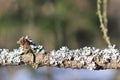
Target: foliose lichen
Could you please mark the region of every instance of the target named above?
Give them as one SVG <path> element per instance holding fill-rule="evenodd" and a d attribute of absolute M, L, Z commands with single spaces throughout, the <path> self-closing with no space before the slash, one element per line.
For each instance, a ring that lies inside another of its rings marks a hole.
<path fill-rule="evenodd" d="M 85 47 L 78 49 L 74 50 L 70 50 L 68 47 L 64 46 L 58 50 L 56 51 L 54 50 L 50 52 L 50 64 L 58 65 L 63 64 L 63 62 L 67 60 L 67 61 L 71 60 L 76 61 L 82 65 L 85 66 L 83 65 L 87 65 L 87 68 L 91 70 L 97 68 L 97 66 L 94 60 L 95 55 L 96 56 L 100 56 L 101 59 L 103 64 L 106 64 L 110 62 L 110 60 L 117 60 L 118 63 L 120 63 L 120 58 L 119 56 L 120 54 L 118 49 L 115 49 L 115 45 L 111 46 L 108 46 L 108 48 L 102 49 L 98 49 L 94 47 Z"/>
<path fill-rule="evenodd" d="M 20 38 L 18 42 L 20 45 L 21 46 L 17 49 L 12 49 L 14 50 L 10 51 L 7 49 L 0 49 L 0 64 L 14 64 L 15 62 L 15 64 L 20 62 L 21 60 L 21 55 L 25 53 L 24 47 L 25 49 L 24 44 L 25 46 L 29 46 L 30 49 L 33 50 L 34 55 L 35 53 L 39 53 L 44 54 L 45 52 L 45 50 L 43 46 L 41 45 L 36 45 L 34 41 L 27 36 L 24 37 Z M 26 45 L 25 44 L 26 42 Z"/>
<path fill-rule="evenodd" d="M 23 52 L 22 48 L 20 47 L 17 49 L 12 50 L 14 51 L 10 51 L 7 49 L 0 49 L 0 64 L 6 64 L 19 63 L 20 61 L 20 56 Z"/>

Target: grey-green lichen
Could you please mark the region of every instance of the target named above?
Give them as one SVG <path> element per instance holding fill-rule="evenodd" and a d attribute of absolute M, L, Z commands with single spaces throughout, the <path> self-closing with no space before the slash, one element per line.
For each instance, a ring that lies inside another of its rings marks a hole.
<path fill-rule="evenodd" d="M 16 63 L 14 64 L 21 62 L 21 55 L 24 54 L 24 50 L 23 47 L 19 47 L 18 49 L 13 49 L 13 51 L 9 51 L 8 49 L 0 49 L 0 64 L 13 64 Z M 39 46 L 35 46 L 32 48 L 36 51 L 35 52 L 34 54 L 38 53 L 43 54 L 45 53 L 45 51 L 42 45 L 37 45 Z"/>
<path fill-rule="evenodd" d="M 118 64 L 120 64 L 120 56 L 119 56 L 120 54 L 118 49 L 115 49 L 115 45 L 111 46 L 108 46 L 108 48 L 102 49 L 98 49 L 94 47 L 84 47 L 79 49 L 73 50 L 68 50 L 70 49 L 64 46 L 58 50 L 56 51 L 54 50 L 50 52 L 50 64 L 59 65 L 63 64 L 65 62 L 63 61 L 68 61 L 73 60 L 71 61 L 76 61 L 82 65 L 83 66 L 88 66 L 85 68 L 92 70 L 97 68 L 98 64 L 96 64 L 95 59 L 96 56 L 99 56 L 100 57 L 102 62 L 100 63 L 105 64 L 106 64 L 110 62 L 110 60 L 114 60 L 115 62 L 117 59 Z"/>
<path fill-rule="evenodd" d="M 20 61 L 20 56 L 23 52 L 22 48 L 20 47 L 17 49 L 12 50 L 14 51 L 10 51 L 7 49 L 0 49 L 0 64 L 6 64 L 19 63 Z"/>
<path fill-rule="evenodd" d="M 22 45 L 19 45 L 21 46 L 17 49 L 12 49 L 14 50 L 10 51 L 7 49 L 0 49 L 0 64 L 4 65 L 7 64 L 16 64 L 21 62 L 21 55 L 25 53 L 26 53 L 24 48 L 26 48 Z M 27 46 L 29 46 L 29 49 L 32 50 L 33 55 L 34 54 L 38 53 L 43 54 L 45 53 L 45 50 L 43 46 L 41 45 L 36 45 L 34 41 L 31 39 L 27 37 L 29 36 L 26 36 L 19 39 L 24 39 L 23 43 L 24 42 L 26 41 L 27 44 L 28 42 Z"/>

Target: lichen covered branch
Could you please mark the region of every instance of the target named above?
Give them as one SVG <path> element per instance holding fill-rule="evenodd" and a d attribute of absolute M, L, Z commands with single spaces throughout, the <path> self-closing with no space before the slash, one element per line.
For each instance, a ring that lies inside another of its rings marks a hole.
<path fill-rule="evenodd" d="M 76 68 L 78 69 L 83 68 L 92 70 L 107 69 L 113 69 L 120 68 L 120 56 L 119 56 L 120 54 L 118 49 L 115 49 L 115 46 L 109 46 L 108 48 L 102 49 L 97 49 L 94 47 L 86 47 L 74 50 L 70 50 L 66 47 L 59 48 L 61 49 L 56 51 L 52 51 L 48 54 L 51 54 L 49 55 L 50 59 L 49 62 L 50 60 L 50 65 L 52 65 L 65 68 Z"/>
<path fill-rule="evenodd" d="M 64 46 L 58 50 L 54 50 L 47 52 L 46 53 L 42 45 L 39 45 L 33 44 L 32 40 L 27 37 L 22 37 L 24 38 L 20 39 L 20 42 L 25 43 L 23 44 L 20 43 L 20 47 L 17 49 L 13 49 L 13 51 L 9 51 L 8 49 L 0 49 L 0 64 L 5 66 L 10 65 L 21 65 L 25 64 L 26 65 L 30 65 L 34 67 L 32 68 L 37 68 L 43 66 L 50 66 L 64 68 L 81 69 L 99 70 L 102 69 L 120 69 L 120 52 L 119 50 L 115 48 L 115 45 L 111 46 L 107 46 L 109 47 L 104 49 L 100 49 L 93 47 L 85 47 L 77 49 L 71 50 L 68 48 Z M 29 47 L 26 47 L 27 46 Z"/>

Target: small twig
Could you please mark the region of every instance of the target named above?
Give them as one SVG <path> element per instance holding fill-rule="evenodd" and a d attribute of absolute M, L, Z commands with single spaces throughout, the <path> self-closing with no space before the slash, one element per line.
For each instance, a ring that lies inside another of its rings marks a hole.
<path fill-rule="evenodd" d="M 108 45 L 111 45 L 110 39 L 108 35 L 108 27 L 107 24 L 108 24 L 108 21 L 107 21 L 107 0 L 97 0 L 97 14 L 98 14 L 98 17 L 100 22 L 100 27 L 101 27 L 103 34 L 103 37 Z M 103 3 L 103 4 L 102 3 Z M 103 9 L 102 9 L 103 8 Z M 103 11 L 102 11 L 103 10 Z"/>
<path fill-rule="evenodd" d="M 108 27 L 107 24 L 108 24 L 107 15 L 107 0 L 103 0 L 103 18 L 106 29 Z"/>

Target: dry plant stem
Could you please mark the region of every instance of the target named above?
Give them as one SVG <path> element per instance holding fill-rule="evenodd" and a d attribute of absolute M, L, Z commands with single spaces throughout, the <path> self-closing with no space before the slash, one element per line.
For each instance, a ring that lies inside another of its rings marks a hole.
<path fill-rule="evenodd" d="M 100 22 L 100 27 L 101 27 L 103 34 L 103 37 L 108 45 L 111 45 L 110 39 L 108 35 L 108 28 L 107 27 L 108 27 L 107 24 L 109 22 L 107 21 L 107 0 L 97 0 L 97 14 L 98 14 L 98 17 Z M 103 8 L 103 12 L 101 8 Z M 102 3 L 103 2 L 103 4 Z M 103 6 L 102 5 L 103 5 Z"/>
<path fill-rule="evenodd" d="M 103 18 L 105 26 L 106 28 L 108 23 L 107 16 L 107 0 L 103 0 Z"/>

